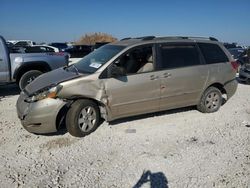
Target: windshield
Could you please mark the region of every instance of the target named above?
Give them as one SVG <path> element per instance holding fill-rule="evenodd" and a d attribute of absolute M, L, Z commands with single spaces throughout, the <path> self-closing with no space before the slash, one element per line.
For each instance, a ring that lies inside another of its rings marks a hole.
<path fill-rule="evenodd" d="M 93 73 L 95 72 L 103 65 L 122 50 L 126 47 L 121 46 L 111 45 L 106 45 L 94 51 L 86 56 L 77 63 L 76 62 L 75 66 L 81 74 L 82 73 Z"/>

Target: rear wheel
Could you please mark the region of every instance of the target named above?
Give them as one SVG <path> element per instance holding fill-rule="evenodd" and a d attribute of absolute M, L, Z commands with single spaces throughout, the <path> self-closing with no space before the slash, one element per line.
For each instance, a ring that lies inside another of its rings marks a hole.
<path fill-rule="evenodd" d="M 36 70 L 31 70 L 27 72 L 22 75 L 18 83 L 19 84 L 19 88 L 22 90 L 23 89 L 29 84 L 36 78 L 42 74 L 44 74 L 40 71 Z"/>
<path fill-rule="evenodd" d="M 97 104 L 90 100 L 82 99 L 74 102 L 71 107 L 67 113 L 66 118 L 66 126 L 69 133 L 74 136 L 79 137 L 83 137 L 95 131 L 96 130 L 100 123 L 100 113 Z"/>
<path fill-rule="evenodd" d="M 197 106 L 197 109 L 202 112 L 205 113 L 210 113 L 218 111 L 221 106 L 222 102 L 222 94 L 220 90 L 218 88 L 214 87 L 209 87 L 203 94 L 199 103 Z"/>

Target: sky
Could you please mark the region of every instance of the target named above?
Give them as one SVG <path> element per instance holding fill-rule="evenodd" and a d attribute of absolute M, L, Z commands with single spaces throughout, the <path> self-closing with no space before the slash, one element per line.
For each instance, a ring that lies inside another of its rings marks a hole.
<path fill-rule="evenodd" d="M 250 45 L 250 0 L 166 0 L 157 0 L 153 1 L 145 0 L 108 0 L 104 1 L 92 0 L 0 0 L 0 35 L 9 40 L 21 39 L 32 40 L 36 42 L 55 42 L 76 41 L 83 35 L 87 33 L 100 32 L 108 33 L 119 39 L 127 37 L 133 37 L 153 35 L 156 36 L 212 36 L 224 42 L 236 42 L 243 45 Z"/>

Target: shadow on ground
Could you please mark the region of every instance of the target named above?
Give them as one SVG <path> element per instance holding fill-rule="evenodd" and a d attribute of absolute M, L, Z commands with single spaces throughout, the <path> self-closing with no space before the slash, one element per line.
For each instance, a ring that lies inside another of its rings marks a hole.
<path fill-rule="evenodd" d="M 41 134 L 43 133 L 40 134 L 36 133 L 36 135 L 45 136 L 61 136 L 67 134 L 65 133 L 69 133 L 68 132 L 66 128 L 62 128 L 60 129 L 56 132 L 50 133 L 45 133 Z"/>
<path fill-rule="evenodd" d="M 135 188 L 140 188 L 145 184 L 150 184 L 150 188 L 168 188 L 168 181 L 165 175 L 161 172 L 151 173 L 151 171 L 144 171 L 137 183 L 132 187 Z"/>
<path fill-rule="evenodd" d="M 20 91 L 19 87 L 15 84 L 11 84 L 7 85 L 4 85 L 0 86 L 0 99 L 8 96 L 17 95 L 21 92 Z"/>
<path fill-rule="evenodd" d="M 109 122 L 110 125 L 116 125 L 122 123 L 138 120 L 143 119 L 152 118 L 150 117 L 160 116 L 169 115 L 182 112 L 186 112 L 192 110 L 196 110 L 196 107 L 194 106 L 190 106 L 192 107 L 187 107 L 175 109 L 164 111 L 152 113 L 144 114 L 136 116 L 129 117 L 123 118 Z"/>

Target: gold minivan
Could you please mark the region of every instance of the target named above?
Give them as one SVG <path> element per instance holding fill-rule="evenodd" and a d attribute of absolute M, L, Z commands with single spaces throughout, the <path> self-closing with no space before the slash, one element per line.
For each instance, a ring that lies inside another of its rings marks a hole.
<path fill-rule="evenodd" d="M 114 43 L 108 44 L 94 51 L 86 56 L 77 63 L 63 68 L 58 69 L 40 76 L 27 86 L 21 93 L 17 102 L 17 112 L 24 128 L 30 132 L 37 133 L 48 133 L 55 132 L 60 129 L 63 121 L 65 121 L 67 129 L 71 135 L 81 137 L 89 134 L 97 128 L 104 118 L 107 122 L 120 118 L 170 109 L 196 105 L 198 110 L 205 113 L 209 113 L 217 111 L 225 100 L 228 100 L 235 92 L 237 88 L 237 82 L 235 78 L 237 69 L 237 64 L 223 45 L 214 38 L 188 37 L 157 37 L 149 36 L 138 38 L 128 38 Z"/>

